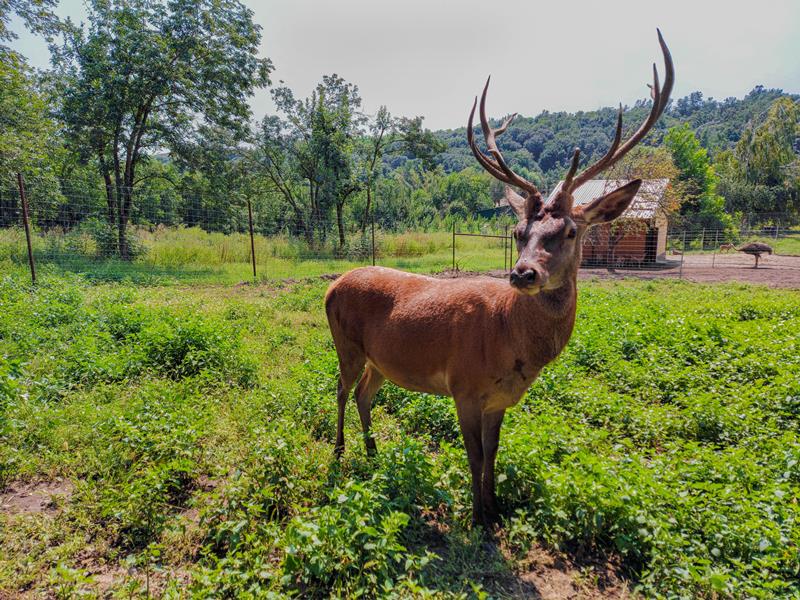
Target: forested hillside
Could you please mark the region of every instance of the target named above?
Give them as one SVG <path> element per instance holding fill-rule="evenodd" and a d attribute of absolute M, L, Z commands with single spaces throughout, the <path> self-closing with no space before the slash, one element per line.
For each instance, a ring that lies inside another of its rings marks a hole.
<path fill-rule="evenodd" d="M 504 156 L 514 166 L 537 178 L 549 189 L 560 179 L 576 146 L 580 148 L 587 163 L 603 154 L 612 141 L 617 109 L 609 107 L 596 110 L 573 113 L 544 111 L 535 117 L 518 116 L 504 135 L 501 142 Z M 712 159 L 719 151 L 733 149 L 749 123 L 763 121 L 771 104 L 779 97 L 787 95 L 797 100 L 800 96 L 788 94 L 779 89 L 768 89 L 758 86 L 742 99 L 731 97 L 721 101 L 711 98 L 705 99 L 699 91 L 673 102 L 644 143 L 653 146 L 660 145 L 667 129 L 687 122 L 702 146 L 707 149 Z M 447 148 L 436 160 L 448 172 L 457 172 L 475 164 L 466 140 L 466 126 L 458 129 L 437 131 L 436 136 L 447 144 Z M 624 122 L 629 129 L 638 127 L 649 109 L 649 102 L 642 102 L 624 109 Z M 404 162 L 404 157 L 393 157 L 391 165 L 396 166 Z"/>

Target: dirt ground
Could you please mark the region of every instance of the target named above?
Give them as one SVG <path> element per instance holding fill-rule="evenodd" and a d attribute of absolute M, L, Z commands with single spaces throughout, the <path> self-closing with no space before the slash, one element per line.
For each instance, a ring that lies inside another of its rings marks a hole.
<path fill-rule="evenodd" d="M 647 280 L 664 278 L 673 279 L 681 279 L 701 283 L 732 282 L 759 284 L 777 288 L 800 289 L 800 256 L 780 256 L 776 255 L 762 257 L 758 268 L 754 268 L 754 259 L 750 256 L 735 254 L 704 254 L 685 256 L 681 265 L 681 256 L 671 255 L 664 265 L 654 269 L 612 268 L 580 268 L 579 279 L 613 279 L 636 278 Z M 441 277 L 472 276 L 479 274 L 472 272 L 460 272 L 456 274 L 448 270 L 437 275 Z M 502 270 L 496 270 L 483 274 L 504 279 L 508 274 Z"/>
<path fill-rule="evenodd" d="M 579 276 L 583 278 L 597 277 L 603 279 L 612 279 L 626 277 L 636 277 L 644 279 L 665 278 L 681 278 L 690 281 L 705 283 L 726 282 L 738 282 L 760 284 L 778 288 L 800 289 L 800 256 L 788 256 L 768 255 L 761 258 L 758 268 L 754 268 L 754 257 L 738 254 L 700 254 L 685 256 L 681 265 L 681 256 L 671 256 L 664 268 L 648 270 L 620 269 L 615 270 L 603 269 L 581 269 Z"/>
<path fill-rule="evenodd" d="M 0 514 L 36 514 L 55 510 L 59 501 L 63 502 L 69 500 L 73 490 L 73 484 L 66 480 L 44 482 L 11 484 L 8 488 L 0 493 Z"/>

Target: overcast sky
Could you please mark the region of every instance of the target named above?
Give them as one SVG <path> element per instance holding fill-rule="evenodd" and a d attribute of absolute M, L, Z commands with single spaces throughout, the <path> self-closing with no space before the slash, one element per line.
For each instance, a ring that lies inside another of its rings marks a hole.
<path fill-rule="evenodd" d="M 492 74 L 488 113 L 495 116 L 516 112 L 529 116 L 544 111 L 572 111 L 633 102 L 646 96 L 653 60 L 664 74 L 655 29 L 660 27 L 673 55 L 676 71 L 675 99 L 698 89 L 707 97 L 743 96 L 757 84 L 800 93 L 800 0 L 762 0 L 755 2 L 680 0 L 659 3 L 645 0 L 577 1 L 572 2 L 523 0 L 484 2 L 473 0 L 247 0 L 264 32 L 260 51 L 275 62 L 274 82 L 282 80 L 300 96 L 307 95 L 324 74 L 336 73 L 359 86 L 367 113 L 385 103 L 394 115 L 423 115 L 431 129 L 464 126 L 472 100 L 488 74 Z M 14 44 L 36 67 L 47 67 L 49 56 L 44 42 L 20 30 L 20 39 Z M 82 0 L 62 0 L 58 13 L 80 22 L 86 15 Z M 259 90 L 252 100 L 255 117 L 274 112 L 268 90 Z"/>

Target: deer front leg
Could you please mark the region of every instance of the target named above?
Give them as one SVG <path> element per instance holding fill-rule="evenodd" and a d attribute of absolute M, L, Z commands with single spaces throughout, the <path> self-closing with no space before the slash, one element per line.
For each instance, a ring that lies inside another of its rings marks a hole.
<path fill-rule="evenodd" d="M 499 512 L 497 506 L 495 490 L 495 461 L 499 443 L 500 432 L 505 411 L 501 410 L 495 412 L 484 414 L 482 418 L 483 474 L 481 492 L 483 515 L 485 525 L 491 525 L 500 522 Z"/>
<path fill-rule="evenodd" d="M 482 442 L 481 413 L 477 402 L 462 401 L 456 400 L 456 406 L 460 428 L 464 441 L 471 473 L 473 498 L 472 521 L 473 526 L 481 523 L 483 518 L 481 486 L 484 457 Z"/>

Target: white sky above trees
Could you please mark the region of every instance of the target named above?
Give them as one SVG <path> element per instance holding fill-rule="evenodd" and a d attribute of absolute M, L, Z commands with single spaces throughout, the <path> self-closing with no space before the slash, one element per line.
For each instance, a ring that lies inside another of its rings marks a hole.
<path fill-rule="evenodd" d="M 274 83 L 282 80 L 300 96 L 307 96 L 324 74 L 336 73 L 359 86 L 366 111 L 372 113 L 383 103 L 397 116 L 424 115 L 426 126 L 435 129 L 465 126 L 473 97 L 479 93 L 488 74 L 493 75 L 487 112 L 498 117 L 515 111 L 530 117 L 543 110 L 571 112 L 632 103 L 647 96 L 653 60 L 663 69 L 655 28 L 660 27 L 672 52 L 676 70 L 675 99 L 698 89 L 707 97 L 742 96 L 759 84 L 798 93 L 800 82 L 800 0 L 723 1 L 719 0 L 674 0 L 659 2 L 643 0 L 575 1 L 499 0 L 492 3 L 473 0 L 246 0 L 263 30 L 261 53 L 275 62 Z M 27 33 L 16 20 L 12 25 L 21 37 L 12 44 L 36 67 L 48 67 L 49 55 L 44 41 Z M 256 118 L 275 111 L 268 90 L 259 90 L 251 101 Z M 57 13 L 81 21 L 86 15 L 82 0 L 62 0 Z"/>

